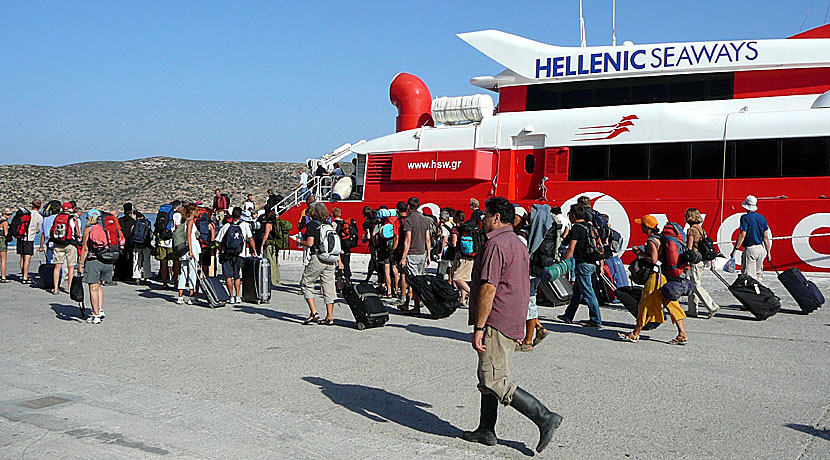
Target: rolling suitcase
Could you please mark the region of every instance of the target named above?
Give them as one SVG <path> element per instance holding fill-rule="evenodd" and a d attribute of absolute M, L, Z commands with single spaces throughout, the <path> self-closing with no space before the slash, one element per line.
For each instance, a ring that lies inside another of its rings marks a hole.
<path fill-rule="evenodd" d="M 806 279 L 800 270 L 794 267 L 789 269 L 782 273 L 779 273 L 777 268 L 771 264 L 773 268 L 776 272 L 779 280 L 797 303 L 804 313 L 808 314 L 816 310 L 822 306 L 825 300 L 824 296 L 813 282 Z"/>
<path fill-rule="evenodd" d="M 625 287 L 631 285 L 627 273 L 627 268 L 623 264 L 619 257 L 611 257 L 605 261 L 610 271 L 614 284 L 618 288 Z"/>
<path fill-rule="evenodd" d="M 599 304 L 602 305 L 615 301 L 614 291 L 616 290 L 611 273 L 607 265 L 603 263 L 604 264 L 600 265 L 592 276 L 592 284 Z"/>
<path fill-rule="evenodd" d="M 573 295 L 572 286 L 566 277 L 561 277 L 553 281 L 540 283 L 540 289 L 545 298 L 555 306 L 564 305 L 570 302 Z"/>
<path fill-rule="evenodd" d="M 363 330 L 370 327 L 381 327 L 388 321 L 389 317 L 388 313 L 376 289 L 371 284 L 362 284 L 354 285 L 346 282 L 343 287 L 343 295 L 352 312 L 356 322 L 356 326 L 358 330 Z"/>
<path fill-rule="evenodd" d="M 55 286 L 54 281 L 54 272 L 55 264 L 40 263 L 38 270 L 40 285 L 40 287 L 46 290 L 53 290 Z"/>
<path fill-rule="evenodd" d="M 776 314 L 780 309 L 780 302 L 778 297 L 768 288 L 764 286 L 750 276 L 740 274 L 731 286 L 726 281 L 714 268 L 712 271 L 718 279 L 726 285 L 728 289 L 739 302 L 759 320 L 764 320 Z"/>
<path fill-rule="evenodd" d="M 271 269 L 269 260 L 264 258 L 254 258 L 250 257 L 243 260 L 242 269 L 242 297 L 245 302 L 260 304 L 269 302 L 271 297 Z"/>
<path fill-rule="evenodd" d="M 634 318 L 638 317 L 639 310 L 638 306 L 641 298 L 642 297 L 643 287 L 639 286 L 623 286 L 615 290 L 615 296 L 623 305 L 626 309 Z M 650 322 L 643 327 L 643 330 L 652 330 L 658 327 L 662 323 Z"/>
<path fill-rule="evenodd" d="M 230 300 L 230 294 L 229 294 L 224 280 L 219 277 L 206 277 L 203 274 L 199 280 L 200 289 L 204 296 L 210 308 L 217 308 L 225 306 Z"/>

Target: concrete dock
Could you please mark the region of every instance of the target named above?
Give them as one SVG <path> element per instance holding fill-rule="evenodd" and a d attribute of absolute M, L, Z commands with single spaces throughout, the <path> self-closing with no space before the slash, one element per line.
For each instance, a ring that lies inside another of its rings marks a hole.
<path fill-rule="evenodd" d="M 122 283 L 105 289 L 105 319 L 101 325 L 88 325 L 66 293 L 57 296 L 15 281 L 0 287 L 0 458 L 79 459 L 147 458 L 394 459 L 524 458 L 531 456 L 539 435 L 533 424 L 511 408 L 500 408 L 495 448 L 466 443 L 458 435 L 477 426 L 479 397 L 475 384 L 476 356 L 469 343 L 466 308 L 443 320 L 415 318 L 391 310 L 387 326 L 358 332 L 346 303 L 335 304 L 335 326 L 301 326 L 308 311 L 297 286 L 303 266 L 296 258 L 281 261 L 283 282 L 267 305 L 239 304 L 216 309 L 176 304 L 174 291 Z M 830 447 L 830 306 L 804 316 L 772 272 L 763 281 L 782 298 L 782 312 L 764 322 L 754 321 L 710 272 L 704 283 L 723 309 L 714 319 L 687 319 L 688 346 L 668 345 L 677 332 L 669 322 L 645 334 L 637 345 L 617 340 L 617 333 L 632 329 L 635 319 L 619 306 L 603 307 L 604 328 L 598 330 L 565 324 L 555 318 L 564 308 L 540 307 L 541 321 L 553 333 L 532 352 L 516 354 L 512 368 L 516 382 L 566 418 L 548 449 L 537 457 L 563 459 L 829 459 Z M 366 258 L 354 256 L 355 279 L 365 277 Z M 810 276 L 826 295 L 830 293 L 830 276 Z M 17 256 L 9 254 L 10 279 L 18 279 Z M 587 319 L 587 308 L 581 307 L 576 319 Z"/>

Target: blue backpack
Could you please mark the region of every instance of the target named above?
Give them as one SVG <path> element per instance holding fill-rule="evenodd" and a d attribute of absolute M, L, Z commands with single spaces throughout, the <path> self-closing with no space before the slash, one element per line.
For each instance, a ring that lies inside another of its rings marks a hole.
<path fill-rule="evenodd" d="M 172 239 L 173 221 L 172 216 L 173 218 L 174 210 L 171 204 L 166 204 L 159 207 L 154 226 L 154 233 L 162 240 L 168 240 Z"/>
<path fill-rule="evenodd" d="M 245 243 L 244 236 L 239 223 L 231 223 L 224 237 L 222 249 L 223 254 L 226 258 L 239 256 L 243 251 Z"/>

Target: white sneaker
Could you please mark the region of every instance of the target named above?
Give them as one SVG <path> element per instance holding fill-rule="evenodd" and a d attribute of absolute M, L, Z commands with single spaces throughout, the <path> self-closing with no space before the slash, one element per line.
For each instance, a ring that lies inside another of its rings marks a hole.
<path fill-rule="evenodd" d="M 242 303 L 242 298 L 240 296 L 236 296 L 235 299 L 235 303 L 238 304 Z"/>
<path fill-rule="evenodd" d="M 190 297 L 188 305 L 193 305 L 198 303 L 198 298 L 194 296 L 192 297 Z"/>
<path fill-rule="evenodd" d="M 101 323 L 101 319 L 100 316 L 94 316 L 94 315 L 87 318 L 87 322 L 91 324 L 99 324 Z"/>
<path fill-rule="evenodd" d="M 184 298 L 182 297 L 178 297 L 176 303 L 176 304 L 180 305 L 184 304 Z"/>
<path fill-rule="evenodd" d="M 188 297 L 189 298 L 185 298 L 183 302 L 184 304 L 191 305 L 193 304 L 192 298 Z"/>
<path fill-rule="evenodd" d="M 105 318 L 105 314 L 103 310 L 104 309 L 99 309 L 99 315 L 98 315 L 101 320 L 103 320 Z"/>

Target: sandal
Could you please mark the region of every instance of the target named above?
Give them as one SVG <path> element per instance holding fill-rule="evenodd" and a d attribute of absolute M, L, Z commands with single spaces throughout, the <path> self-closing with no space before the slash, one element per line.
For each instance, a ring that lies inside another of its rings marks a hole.
<path fill-rule="evenodd" d="M 516 346 L 515 351 L 522 352 L 526 352 L 533 351 L 534 347 L 530 344 L 526 344 L 522 343 L 522 344 L 517 343 Z"/>
<path fill-rule="evenodd" d="M 679 336 L 670 341 L 669 344 L 676 345 L 686 345 L 688 341 L 688 337 L 682 338 Z"/>
<path fill-rule="evenodd" d="M 303 321 L 302 325 L 316 324 L 320 322 L 320 318 L 318 314 L 319 313 L 312 313 L 307 319 Z"/>
<path fill-rule="evenodd" d="M 332 318 L 327 318 L 325 319 L 319 320 L 318 324 L 323 325 L 327 325 L 329 326 L 334 325 L 334 322 Z"/>
<path fill-rule="evenodd" d="M 5 284 L 11 282 L 7 279 L 2 279 L 1 281 L 0 279 L 0 283 L 1 283 Z"/>
<path fill-rule="evenodd" d="M 639 340 L 639 336 L 633 336 L 632 334 L 618 333 L 618 337 L 623 340 L 632 343 L 637 343 Z"/>
<path fill-rule="evenodd" d="M 549 335 L 549 331 L 545 329 L 541 329 L 540 331 L 536 333 L 535 337 L 532 342 L 532 346 L 536 346 Z"/>

